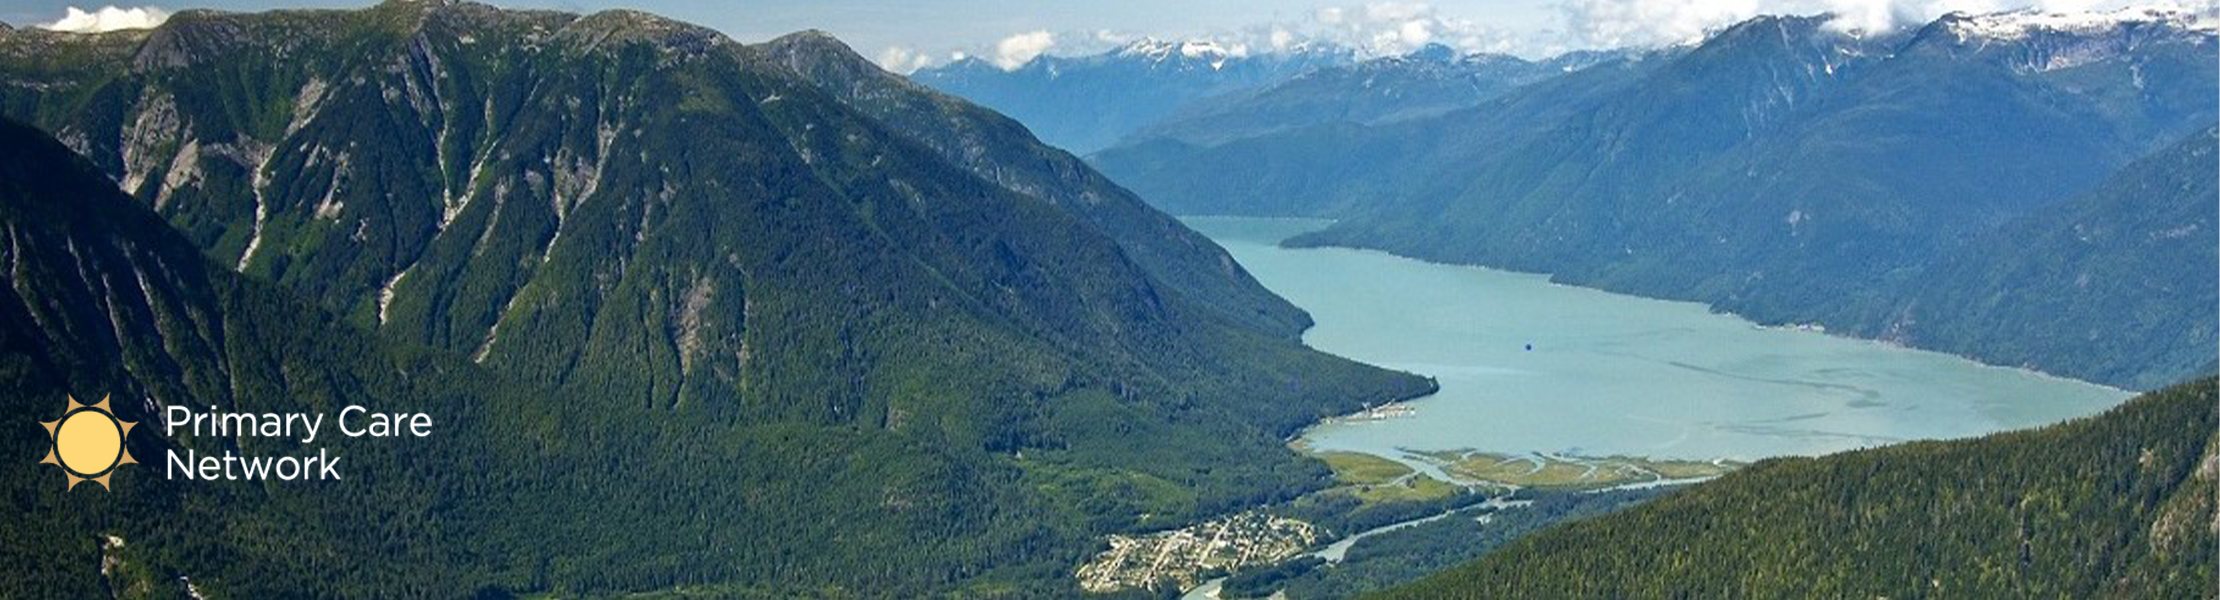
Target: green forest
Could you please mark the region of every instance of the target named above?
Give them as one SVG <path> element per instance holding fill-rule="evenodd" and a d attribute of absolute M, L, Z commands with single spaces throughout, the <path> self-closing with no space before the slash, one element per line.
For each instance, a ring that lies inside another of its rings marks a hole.
<path fill-rule="evenodd" d="M 2065 597 L 2200 598 L 2216 593 L 2214 506 L 2220 478 L 2220 448 L 2216 443 L 2216 382 L 2208 378 L 2144 395 L 2100 415 L 2043 428 L 1954 441 L 1919 442 L 1813 458 L 1772 459 L 1619 513 L 1545 530 L 1464 565 L 1372 598 L 1662 597 L 1697 598 L 1794 597 Z"/>

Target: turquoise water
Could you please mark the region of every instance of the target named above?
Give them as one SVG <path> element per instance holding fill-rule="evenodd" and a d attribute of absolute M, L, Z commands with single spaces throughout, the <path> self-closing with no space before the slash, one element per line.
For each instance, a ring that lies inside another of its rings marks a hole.
<path fill-rule="evenodd" d="M 1392 420 L 1318 425 L 1305 435 L 1315 448 L 1400 456 L 1402 451 L 1459 449 L 1695 459 L 1812 455 L 1915 439 L 1955 438 L 2039 425 L 2099 412 L 2129 397 L 2127 392 L 2027 371 L 1987 366 L 1953 356 L 1804 331 L 1765 328 L 1693 303 L 1660 301 L 1554 284 L 1544 276 L 1428 263 L 1374 251 L 1277 248 L 1278 239 L 1324 225 L 1320 221 L 1206 217 L 1186 221 L 1224 246 L 1265 285 L 1311 313 L 1318 325 L 1304 336 L 1312 347 L 1369 363 L 1436 377 L 1441 393 L 1413 402 L 1417 414 Z"/>

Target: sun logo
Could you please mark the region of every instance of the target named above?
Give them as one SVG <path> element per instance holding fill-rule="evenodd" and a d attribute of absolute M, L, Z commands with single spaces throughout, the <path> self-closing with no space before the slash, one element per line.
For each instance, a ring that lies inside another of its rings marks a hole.
<path fill-rule="evenodd" d="M 137 424 L 121 421 L 115 417 L 106 396 L 97 404 L 81 404 L 70 397 L 63 416 L 54 422 L 42 422 L 51 439 L 50 451 L 40 464 L 54 464 L 64 469 L 69 481 L 69 490 L 82 481 L 92 481 L 110 490 L 108 481 L 117 465 L 137 463 L 124 446 L 128 433 Z"/>

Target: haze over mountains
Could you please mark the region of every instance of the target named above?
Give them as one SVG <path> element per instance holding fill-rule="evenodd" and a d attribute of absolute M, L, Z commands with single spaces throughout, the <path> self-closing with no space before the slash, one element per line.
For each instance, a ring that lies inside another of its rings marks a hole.
<path fill-rule="evenodd" d="M 519 392 L 539 407 L 506 426 L 531 430 L 541 447 L 490 467 L 545 471 L 517 482 L 547 521 L 493 519 L 467 536 L 546 535 L 546 548 L 456 568 L 456 585 L 603 593 L 722 581 L 735 593 L 813 588 L 1059 594 L 1075 585 L 1065 572 L 1107 532 L 1174 524 L 1326 485 L 1326 470 L 1284 449 L 1282 438 L 1315 419 L 1426 391 L 1426 381 L 1313 352 L 1294 340 L 1308 317 L 1255 284 L 1223 251 L 1002 118 L 887 76 L 828 38 L 810 33 L 751 48 L 712 31 L 629 11 L 579 15 L 449 3 L 390 2 L 363 11 L 180 12 L 159 29 L 84 35 L 26 29 L 0 32 L 0 114 L 45 128 L 178 232 L 209 259 L 336 316 L 286 335 L 355 328 L 534 385 Z M 8 396 L 9 407 L 48 409 L 65 389 L 83 398 L 175 386 L 161 403 L 269 402 L 253 389 L 219 399 L 190 372 L 96 362 L 102 377 L 67 375 Z M 161 337 L 118 337 L 155 365 L 199 359 Z M 89 572 L 40 574 L 16 589 L 81 589 Z M 200 553 L 161 560 L 158 577 L 214 572 Z M 89 271 L 79 283 L 97 290 L 130 282 L 120 262 Z M 254 590 L 253 571 L 195 576 L 210 589 Z M 373 558 L 399 570 L 421 558 L 390 552 Z M 70 355 L 88 341 L 66 338 L 41 351 Z M 431 516 L 470 518 L 434 502 Z M 681 541 L 636 531 L 687 531 Z M 332 581 L 343 596 L 362 580 Z"/>
<path fill-rule="evenodd" d="M 1428 117 L 1477 105 L 1512 89 L 1630 54 L 1623 51 L 1576 52 L 1537 62 L 1499 54 L 1462 54 L 1449 46 L 1434 44 L 1404 55 L 1324 67 L 1251 89 L 1225 93 L 1196 100 L 1156 122 L 1124 136 L 1130 142 L 1173 140 L 1189 144 L 1212 145 L 1308 125 L 1327 123 L 1374 124 Z"/>
<path fill-rule="evenodd" d="M 1080 57 L 1039 56 L 1011 71 L 983 59 L 972 58 L 916 72 L 910 76 L 920 83 L 973 101 L 1023 122 L 1048 143 L 1082 154 L 1108 147 L 1130 133 L 1163 118 L 1194 100 L 1276 82 L 1322 67 L 1354 63 L 1354 51 L 1327 45 L 1308 45 L 1285 51 L 1255 54 L 1209 42 L 1143 39 L 1099 55 Z"/>
<path fill-rule="evenodd" d="M 1266 133 L 1235 139 L 1146 138 L 1101 152 L 1091 159 L 1119 182 L 1173 213 L 1320 216 L 1342 219 L 1336 226 L 1290 243 L 1371 247 L 1432 260 L 1550 273 L 1562 281 L 1651 296 L 1702 301 L 1765 323 L 1806 323 L 2124 386 L 2154 388 L 2194 374 L 2213 352 L 2209 335 L 2156 361 L 2091 362 L 2081 346 L 2111 331 L 2212 331 L 2210 272 L 2123 246 L 2104 272 L 2039 271 L 2054 277 L 2013 282 L 2016 289 L 2076 290 L 2082 277 L 2120 277 L 2130 262 L 2183 283 L 2140 298 L 2168 308 L 2076 301 L 2030 322 L 1996 323 L 1968 304 L 1997 302 L 1913 294 L 1957 284 L 1933 279 L 1945 261 L 1959 278 L 1996 279 L 1965 271 L 2027 249 L 1971 245 L 2008 223 L 2064 207 L 2127 165 L 2214 124 L 2214 31 L 2187 13 L 2132 10 L 2088 15 L 2021 13 L 1947 16 L 1924 26 L 1884 35 L 1850 35 L 1829 26 L 1829 17 L 1764 17 L 1725 29 L 1698 45 L 1657 51 L 1531 83 L 1470 108 L 1433 117 L 1371 124 L 1308 117 L 1263 127 L 1235 118 L 1229 128 Z M 2158 199 L 2208 223 L 2210 205 L 2190 187 Z M 2144 224 L 2162 231 L 2201 227 L 2193 220 Z M 2133 215 L 2100 212 L 2079 218 L 2131 220 Z"/>

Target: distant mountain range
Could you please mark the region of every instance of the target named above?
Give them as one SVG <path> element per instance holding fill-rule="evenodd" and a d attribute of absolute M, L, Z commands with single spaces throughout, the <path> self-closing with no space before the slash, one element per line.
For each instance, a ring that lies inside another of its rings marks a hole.
<path fill-rule="evenodd" d="M 1262 124 L 1227 116 L 1225 126 L 1187 125 L 1189 130 L 1262 132 L 1245 137 L 1160 135 L 1101 152 L 1090 160 L 1143 197 L 1173 213 L 1326 216 L 1341 222 L 1290 244 L 1374 247 L 1425 259 L 1551 273 L 1560 281 L 1667 298 L 1699 300 L 1765 323 L 1807 323 L 2125 386 L 2151 388 L 2189 376 L 2212 354 L 2213 323 L 2211 269 L 2122 243 L 2089 264 L 2138 265 L 2176 282 L 2131 310 L 2114 302 L 2069 302 L 2044 320 L 1996 322 L 2005 312 L 1958 308 L 1998 301 L 1933 296 L 1968 283 L 1935 279 L 1942 268 L 1974 280 L 1973 264 L 2003 268 L 2013 240 L 1996 237 L 1998 229 L 2067 206 L 2131 162 L 2174 145 L 2216 122 L 2214 31 L 2189 14 L 2156 9 L 2069 15 L 2029 12 L 1947 16 L 1921 27 L 1872 36 L 1841 32 L 1825 17 L 1762 17 L 1727 28 L 1699 44 L 1627 57 L 1517 87 L 1476 106 L 1431 117 L 1364 123 L 1335 121 Z M 2140 351 L 2093 360 L 2090 330 L 2107 339 L 2175 331 L 2191 338 L 2159 358 Z M 2184 190 L 2155 200 L 2209 222 L 2210 199 Z M 2156 223 L 2128 214 L 2082 215 L 2171 232 L 2198 221 Z M 2003 285 L 2022 291 L 2072 289 L 2078 273 L 2062 281 L 2026 279 Z"/>
<path fill-rule="evenodd" d="M 1375 123 L 1431 116 L 1477 105 L 1508 90 L 1552 76 L 1635 55 L 1631 50 L 1576 51 L 1538 62 L 1500 54 L 1464 54 L 1446 45 L 1431 44 L 1407 54 L 1368 58 L 1355 50 L 1314 43 L 1281 50 L 1252 52 L 1246 47 L 1229 48 L 1214 42 L 1144 39 L 1105 53 L 1082 57 L 1040 56 L 1013 70 L 976 57 L 912 73 L 915 82 L 976 102 L 1023 122 L 1045 141 L 1077 153 L 1091 153 L 1120 145 L 1155 140 L 1172 140 L 1205 145 L 1322 123 Z"/>
<path fill-rule="evenodd" d="M 626 10 L 583 15 L 442 2 L 390 2 L 360 11 L 180 12 L 159 28 L 86 35 L 23 29 L 0 32 L 0 115 L 39 126 L 86 161 L 54 156 L 62 146 L 16 131 L 8 148 L 82 171 L 52 190 L 18 169 L 19 229 L 44 219 L 94 223 L 123 213 L 132 231 L 46 239 L 37 247 L 72 295 L 122 295 L 135 312 L 108 334 L 97 311 L 54 321 L 38 311 L 83 301 L 11 276 L 14 304 L 32 312 L 4 331 L 33 357 L 9 373 L 38 380 L 3 397 L 19 414 L 54 408 L 63 392 L 189 405 L 252 406 L 340 394 L 359 378 L 369 402 L 441 409 L 454 437 L 523 436 L 513 449 L 409 447 L 425 469 L 471 461 L 518 474 L 483 484 L 433 478 L 389 521 L 455 523 L 431 534 L 488 540 L 485 545 L 380 535 L 372 524 L 267 542 L 248 555 L 230 538 L 147 549 L 148 576 L 249 598 L 308 588 L 351 597 L 418 589 L 605 594 L 711 583 L 728 595 L 856 588 L 894 596 L 960 593 L 1039 597 L 1075 592 L 1069 572 L 1107 532 L 1163 527 L 1295 495 L 1330 483 L 1328 471 L 1284 448 L 1284 437 L 1322 417 L 1431 390 L 1428 381 L 1331 357 L 1299 345 L 1309 317 L 1261 287 L 1220 249 L 1003 117 L 886 75 L 829 37 L 809 32 L 750 47 L 703 28 Z M 264 286 L 270 306 L 226 307 L 216 300 L 137 302 L 129 290 L 166 283 L 165 268 L 221 286 Z M 387 352 L 431 362 L 497 389 L 437 395 L 388 366 Z M 9 588 L 47 597 L 96 588 L 96 570 L 10 570 Z M 271 356 L 207 356 L 233 324 L 267 320 Z M 158 258 L 70 262 L 71 251 L 118 236 L 172 249 Z M 257 526 L 256 503 L 208 502 L 178 491 L 215 521 Z M 33 562 L 94 565 L 100 557 L 81 539 Z M 117 521 L 123 538 L 171 540 L 144 521 Z M 117 186 L 135 199 L 59 205 L 55 197 L 115 196 Z M 211 270 L 174 254 L 182 243 L 218 266 Z M 46 532 L 71 532 L 46 511 L 35 521 Z M 139 443 L 187 445 L 148 429 Z M 287 577 L 257 578 L 264 565 L 287 565 Z M 301 492 L 303 506 L 347 499 Z M 438 563 L 420 579 L 392 573 Z"/>
<path fill-rule="evenodd" d="M 2101 415 L 2038 429 L 1949 442 L 1922 442 L 1813 458 L 1772 459 L 1628 510 L 1546 530 L 1458 568 L 1370 597 L 1428 599 L 1555 597 L 2060 597 L 2205 598 L 2215 594 L 2215 494 L 2220 488 L 2220 441 L 2215 438 L 2215 382 L 2207 379 L 2140 396 Z"/>
<path fill-rule="evenodd" d="M 1211 42 L 1142 39 L 1102 54 L 1082 57 L 1040 56 L 1010 71 L 982 59 L 972 58 L 915 72 L 910 77 L 923 85 L 967 99 L 1026 123 L 1044 142 L 1081 154 L 1105 148 L 1200 99 L 1276 83 L 1311 70 L 1356 62 L 1355 51 L 1327 45 L 1308 45 L 1275 52 L 1252 53 Z"/>
<path fill-rule="evenodd" d="M 1127 141 L 1168 140 L 1207 146 L 1276 132 L 1331 123 L 1374 124 L 1428 117 L 1475 106 L 1524 85 L 1608 61 L 1634 56 L 1629 51 L 1581 51 L 1537 62 L 1499 54 L 1464 54 L 1437 43 L 1408 54 L 1318 68 L 1276 83 L 1197 99 L 1161 120 L 1126 135 Z"/>

